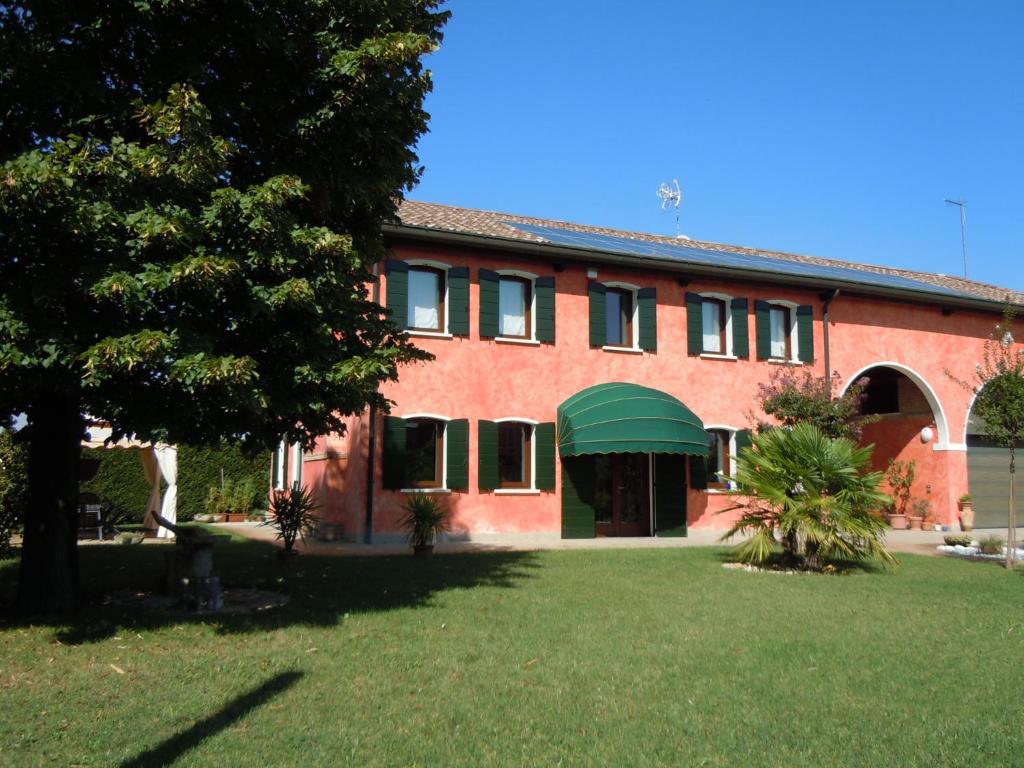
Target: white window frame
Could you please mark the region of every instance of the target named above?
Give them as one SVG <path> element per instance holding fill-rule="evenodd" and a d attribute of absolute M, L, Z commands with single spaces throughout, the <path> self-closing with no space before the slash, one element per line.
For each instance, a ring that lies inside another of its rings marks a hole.
<path fill-rule="evenodd" d="M 798 304 L 789 300 L 777 299 L 769 299 L 765 302 L 770 306 L 774 306 L 788 308 L 790 315 L 790 325 L 789 329 L 790 351 L 791 355 L 790 359 L 771 357 L 769 358 L 769 362 L 790 364 L 800 364 L 799 335 L 797 329 L 797 314 Z M 769 319 L 769 337 L 770 335 L 770 317 Z"/>
<path fill-rule="evenodd" d="M 301 444 L 297 442 L 292 444 L 291 449 L 291 470 L 289 488 L 293 488 L 297 482 L 301 488 L 304 480 L 303 475 L 303 456 Z"/>
<path fill-rule="evenodd" d="M 278 491 L 282 491 L 286 489 L 287 459 L 288 448 L 286 441 L 282 439 L 279 443 L 274 453 L 273 461 L 275 462 L 277 478 L 273 490 Z"/>
<path fill-rule="evenodd" d="M 430 488 L 403 488 L 399 490 L 402 493 L 448 494 L 452 492 L 448 487 L 448 433 L 447 426 L 452 418 L 432 413 L 417 413 L 398 416 L 404 421 L 419 419 L 425 419 L 444 422 L 445 426 L 442 442 L 442 481 L 440 487 Z"/>
<path fill-rule="evenodd" d="M 508 423 L 519 423 L 531 425 L 530 446 L 530 474 L 531 482 L 529 488 L 496 488 L 493 492 L 497 495 L 539 495 L 540 491 L 536 488 L 536 426 L 540 423 L 532 419 L 521 417 L 505 417 L 493 420 L 495 424 Z"/>
<path fill-rule="evenodd" d="M 444 284 L 443 295 L 444 309 L 443 328 L 439 331 L 428 331 L 411 329 L 406 332 L 412 336 L 443 338 L 452 338 L 449 328 L 450 305 L 449 298 L 449 270 L 453 267 L 449 264 L 435 260 L 423 259 L 411 259 L 406 261 L 407 266 L 411 270 L 417 267 L 427 267 L 439 270 L 443 273 Z M 406 319 L 409 311 L 407 298 L 406 309 Z"/>
<path fill-rule="evenodd" d="M 701 357 L 712 359 L 737 359 L 734 352 L 733 339 L 733 323 L 731 307 L 732 296 L 718 292 L 703 292 L 699 294 L 702 299 L 712 299 L 724 302 L 725 316 L 725 350 L 721 353 L 703 352 L 703 335 L 701 340 L 702 348 Z M 702 328 L 703 326 L 703 305 L 701 311 Z"/>
<path fill-rule="evenodd" d="M 614 281 L 602 283 L 606 289 L 614 289 L 625 290 L 631 292 L 632 312 L 631 325 L 632 337 L 628 346 L 605 345 L 601 348 L 606 351 L 633 353 L 642 353 L 639 344 L 639 319 L 637 298 L 640 287 L 634 284 Z M 607 296 L 605 310 L 607 315 Z"/>
<path fill-rule="evenodd" d="M 739 428 L 723 424 L 708 424 L 704 427 L 706 431 L 716 430 L 728 432 L 729 437 L 729 465 L 725 470 L 725 474 L 730 477 L 734 476 L 736 469 L 735 465 L 736 459 L 736 436 L 739 431 Z M 734 490 L 734 484 L 730 480 L 725 488 L 707 488 L 706 492 L 710 494 L 717 494 L 726 493 Z"/>
<path fill-rule="evenodd" d="M 539 343 L 536 338 L 537 329 L 536 324 L 536 280 L 539 275 L 521 270 L 508 269 L 496 271 L 499 276 L 498 307 L 498 319 L 499 327 L 501 322 L 500 305 L 500 277 L 517 277 L 528 281 L 530 288 L 530 304 L 527 310 L 529 314 L 529 323 L 531 330 L 530 336 L 527 338 L 500 336 L 495 337 L 495 341 L 524 344 L 538 345 Z"/>

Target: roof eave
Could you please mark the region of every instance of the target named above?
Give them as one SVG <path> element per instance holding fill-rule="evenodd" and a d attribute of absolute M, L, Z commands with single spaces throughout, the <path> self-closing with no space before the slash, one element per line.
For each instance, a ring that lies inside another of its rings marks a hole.
<path fill-rule="evenodd" d="M 688 275 L 738 278 L 756 282 L 812 288 L 818 290 L 838 290 L 865 296 L 905 300 L 947 308 L 972 309 L 999 313 L 1005 306 L 1005 302 L 978 297 L 957 296 L 921 291 L 880 286 L 867 282 L 809 277 L 721 265 L 717 266 L 706 265 L 666 258 L 632 255 L 489 235 L 461 232 L 404 224 L 387 224 L 382 228 L 385 237 L 469 247 L 483 247 L 493 250 L 504 251 L 577 261 L 592 262 L 656 269 L 662 271 Z"/>

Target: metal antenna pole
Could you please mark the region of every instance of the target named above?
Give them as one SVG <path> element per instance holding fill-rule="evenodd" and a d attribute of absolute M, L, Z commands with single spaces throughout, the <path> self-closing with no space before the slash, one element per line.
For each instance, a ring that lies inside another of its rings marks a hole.
<path fill-rule="evenodd" d="M 959 198 L 955 200 L 945 199 L 945 203 L 959 206 L 961 230 L 962 250 L 964 277 L 967 278 L 968 274 L 968 254 L 966 240 L 966 201 Z"/>

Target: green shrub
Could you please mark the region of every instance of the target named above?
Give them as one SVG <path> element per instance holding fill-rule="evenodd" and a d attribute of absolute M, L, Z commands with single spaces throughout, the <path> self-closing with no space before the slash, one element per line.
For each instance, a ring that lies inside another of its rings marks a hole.
<path fill-rule="evenodd" d="M 1003 546 L 1004 542 L 1002 538 L 996 535 L 992 535 L 984 538 L 979 541 L 979 549 L 982 554 L 995 555 L 1001 555 L 1003 551 Z"/>
<path fill-rule="evenodd" d="M 251 477 L 247 477 L 237 482 L 230 480 L 226 480 L 222 488 L 216 485 L 210 486 L 205 503 L 205 513 L 215 515 L 223 515 L 229 513 L 240 513 L 248 516 L 253 510 L 258 495 Z"/>
<path fill-rule="evenodd" d="M 24 447 L 16 443 L 11 432 L 4 430 L 0 432 L 0 559 L 11 555 L 10 546 L 11 535 L 21 529 L 27 502 L 27 456 Z"/>
<path fill-rule="evenodd" d="M 410 545 L 414 547 L 432 545 L 435 541 L 437 536 L 448 530 L 450 517 L 448 510 L 437 497 L 423 493 L 413 493 L 403 505 L 404 512 L 401 523 L 408 535 Z"/>
<path fill-rule="evenodd" d="M 966 547 L 971 546 L 973 540 L 970 535 L 961 534 L 945 535 L 944 538 L 945 545 L 954 546 L 962 546 Z"/>
<path fill-rule="evenodd" d="M 231 484 L 238 501 L 246 494 L 251 494 L 247 512 L 255 506 L 266 507 L 266 494 L 269 484 L 270 457 L 264 453 L 250 458 L 234 445 L 215 448 L 178 446 L 178 490 L 177 513 L 178 521 L 188 521 L 205 510 L 211 488 L 220 489 L 222 470 L 225 486 Z M 139 451 L 112 449 L 85 449 L 82 457 L 100 460 L 99 468 L 93 480 L 81 484 L 81 490 L 94 493 L 102 500 L 129 512 L 134 520 L 143 520 L 150 492 Z M 167 488 L 161 481 L 161 492 Z"/>

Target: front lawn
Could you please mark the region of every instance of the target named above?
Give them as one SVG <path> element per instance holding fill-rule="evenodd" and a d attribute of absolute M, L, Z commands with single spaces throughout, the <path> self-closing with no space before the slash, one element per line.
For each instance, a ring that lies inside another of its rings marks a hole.
<path fill-rule="evenodd" d="M 266 544 L 233 542 L 218 547 L 218 568 L 225 582 L 279 589 L 292 597 L 287 608 L 254 616 L 200 620 L 134 615 L 92 607 L 83 619 L 60 625 L 0 624 L 0 728 L 4 734 L 0 763 L 16 765 L 341 765 L 878 766 L 1018 765 L 1024 762 L 1024 576 L 991 565 L 905 555 L 899 571 L 838 576 L 794 576 L 726 571 L 719 550 L 627 550 L 362 558 L 303 557 L 282 566 Z M 83 575 L 101 591 L 158 577 L 160 547 L 82 547 Z M 17 564 L 0 564 L 0 597 L 9 600 Z"/>

